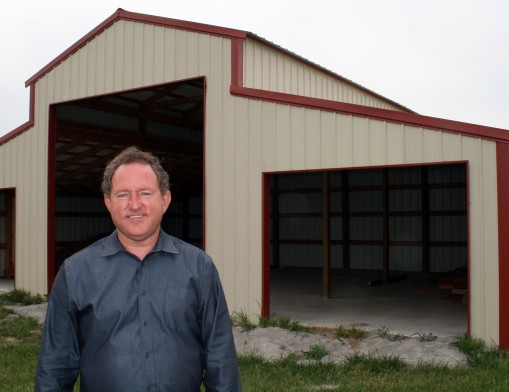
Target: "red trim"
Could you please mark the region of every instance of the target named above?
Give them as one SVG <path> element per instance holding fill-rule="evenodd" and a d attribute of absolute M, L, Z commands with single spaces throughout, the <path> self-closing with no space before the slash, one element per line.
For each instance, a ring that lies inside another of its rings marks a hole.
<path fill-rule="evenodd" d="M 232 39 L 231 46 L 232 46 L 231 51 L 231 82 L 232 86 L 236 86 L 241 87 L 243 86 L 243 59 L 244 55 L 243 50 L 243 45 L 244 41 L 239 39 Z"/>
<path fill-rule="evenodd" d="M 202 169 L 202 173 L 203 177 L 202 182 L 202 241 L 202 249 L 206 251 L 206 169 L 206 131 L 206 116 L 207 102 L 206 97 L 207 81 L 205 77 L 203 79 L 203 95 L 204 99 L 203 110 L 203 131 L 203 142 L 202 146 L 203 150 L 202 155 L 202 163 L 203 161 Z"/>
<path fill-rule="evenodd" d="M 509 134 L 508 130 L 454 121 L 419 115 L 414 113 L 409 113 L 340 102 L 269 91 L 249 88 L 232 85 L 230 89 L 231 94 L 242 97 L 311 108 L 365 117 L 397 123 L 401 123 L 413 126 L 422 127 L 469 136 L 479 137 L 496 141 L 509 142 Z"/>
<path fill-rule="evenodd" d="M 30 88 L 29 107 L 29 120 L 25 123 L 2 137 L 0 137 L 0 145 L 4 144 L 18 136 L 28 130 L 34 125 L 35 91 L 35 87 L 33 84 Z"/>
<path fill-rule="evenodd" d="M 48 187 L 47 224 L 47 286 L 48 294 L 51 290 L 56 273 L 55 258 L 55 165 L 56 143 L 56 106 L 52 105 L 49 109 L 48 134 Z"/>
<path fill-rule="evenodd" d="M 468 169 L 468 161 L 462 160 L 456 161 L 448 161 L 426 162 L 417 163 L 401 164 L 378 165 L 368 166 L 354 166 L 334 167 L 315 169 L 289 170 L 273 171 L 267 172 L 263 172 L 263 175 L 281 174 L 290 173 L 315 173 L 327 171 L 359 170 L 376 169 L 388 168 L 403 167 L 421 167 L 426 166 L 447 165 L 451 165 L 466 164 Z"/>
<path fill-rule="evenodd" d="M 470 179 L 470 172 L 469 161 L 465 161 L 466 179 L 466 199 L 467 221 L 467 291 L 467 333 L 470 334 L 471 330 L 471 303 L 470 299 L 471 295 L 471 273 L 470 275 L 471 267 L 471 252 L 470 221 L 471 223 L 470 214 Z"/>
<path fill-rule="evenodd" d="M 504 349 L 509 349 L 509 253 L 509 183 L 507 180 L 507 173 L 509 169 L 509 145 L 504 143 L 497 143 L 496 155 L 497 159 L 497 186 L 498 208 L 498 233 L 499 255 L 499 346 Z"/>
<path fill-rule="evenodd" d="M 262 177 L 262 250 L 262 283 L 261 316 L 266 318 L 270 318 L 270 181 L 270 174 L 263 174 Z"/>
<path fill-rule="evenodd" d="M 246 31 L 228 28 L 212 25 L 193 22 L 145 14 L 131 12 L 119 9 L 114 15 L 119 14 L 117 19 L 132 20 L 130 21 L 140 22 L 185 30 L 230 38 L 236 38 L 245 39 L 248 33 Z"/>
<path fill-rule="evenodd" d="M 11 209 L 12 207 L 11 228 L 12 236 L 11 255 L 12 273 L 14 284 L 14 288 L 16 288 L 16 187 L 7 187 L 5 188 L 0 188 L 0 192 L 5 192 L 6 197 L 12 197 L 12 202 Z M 5 205 L 8 206 L 7 199 Z M 4 222 L 8 223 L 6 218 Z M 5 272 L 0 270 L 0 274 L 1 273 Z M 6 243 L 9 240 L 5 239 Z"/>
<path fill-rule="evenodd" d="M 383 168 L 406 167 L 417 167 L 441 165 L 448 165 L 461 164 L 465 165 L 466 170 L 467 194 L 467 233 L 470 232 L 469 227 L 470 221 L 468 204 L 469 206 L 469 170 L 468 161 L 448 161 L 446 162 L 434 162 L 372 166 L 330 168 L 316 169 L 292 170 L 263 172 L 262 175 L 262 300 L 261 315 L 268 318 L 270 315 L 270 211 L 270 176 L 279 174 L 292 173 L 335 171 L 377 169 Z M 509 316 L 509 284 L 505 290 L 505 305 L 506 314 Z M 509 339 L 509 317 L 506 318 L 506 324 L 503 325 L 505 329 L 502 329 L 502 323 L 499 331 L 504 331 L 505 337 Z M 467 258 L 468 271 L 470 271 L 470 237 L 468 233 L 467 242 Z M 468 303 L 467 330 L 470 333 L 470 299 Z M 507 212 L 509 213 L 509 183 L 506 192 L 507 200 L 505 204 Z M 502 143 L 496 143 L 506 147 L 508 152 L 507 159 L 507 165 L 509 165 L 509 145 Z M 509 263 L 506 264 L 506 282 L 509 278 Z M 509 219 L 505 219 L 507 233 L 509 236 Z M 470 289 L 470 273 L 469 276 L 468 286 Z M 509 244 L 506 247 L 509 256 Z M 502 290 L 502 283 L 500 286 Z"/>
<path fill-rule="evenodd" d="M 127 20 L 169 27 L 213 35 L 221 36 L 231 38 L 245 39 L 248 33 L 244 31 L 203 24 L 197 23 L 137 13 L 130 12 L 119 9 L 112 15 L 83 37 L 29 79 L 25 83 L 26 86 L 31 85 L 67 58 L 77 51 L 88 42 L 105 30 L 118 20 Z"/>

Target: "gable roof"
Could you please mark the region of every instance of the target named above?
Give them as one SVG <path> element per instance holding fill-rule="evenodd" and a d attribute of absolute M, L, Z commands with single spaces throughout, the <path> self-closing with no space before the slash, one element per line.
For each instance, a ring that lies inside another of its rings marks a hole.
<path fill-rule="evenodd" d="M 246 31 L 205 24 L 163 17 L 131 12 L 119 8 L 116 12 L 83 37 L 26 81 L 25 86 L 30 86 L 56 66 L 74 53 L 80 48 L 114 23 L 119 20 L 124 20 L 150 24 L 219 36 L 227 38 L 243 40 L 249 38 L 258 41 L 316 69 L 320 72 L 325 73 L 338 79 L 397 107 L 404 111 L 414 112 L 404 106 L 394 101 L 380 95 L 369 89 L 331 71 L 273 43 L 255 34 Z"/>
<path fill-rule="evenodd" d="M 224 37 L 232 39 L 232 81 L 230 90 L 231 94 L 247 98 L 257 99 L 308 107 L 394 122 L 484 138 L 498 141 L 509 142 L 509 134 L 508 130 L 419 115 L 405 107 L 343 77 L 266 40 L 250 32 L 217 26 L 131 12 L 119 8 L 117 11 L 70 47 L 26 81 L 25 86 L 31 88 L 29 121 L 0 138 L 0 146 L 31 127 L 34 121 L 33 104 L 35 83 L 46 74 L 118 20 L 126 20 L 180 29 Z M 251 38 L 282 52 L 313 67 L 321 72 L 326 73 L 362 90 L 367 93 L 401 108 L 402 112 L 316 98 L 307 97 L 243 87 L 243 54 L 242 43 L 246 38 Z"/>

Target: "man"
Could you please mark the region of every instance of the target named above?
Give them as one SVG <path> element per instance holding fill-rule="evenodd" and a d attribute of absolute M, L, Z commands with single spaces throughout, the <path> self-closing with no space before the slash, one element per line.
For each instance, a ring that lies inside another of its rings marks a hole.
<path fill-rule="evenodd" d="M 105 202 L 117 231 L 67 259 L 57 274 L 50 297 L 36 375 L 35 391 L 72 391 L 79 374 L 81 392 L 178 391 L 199 391 L 202 381 L 207 391 L 240 391 L 239 373 L 229 314 L 217 271 L 208 255 L 199 249 L 163 232 L 160 227 L 161 220 L 170 203 L 169 178 L 156 157 L 131 146 L 113 159 L 105 169 L 102 186 Z"/>

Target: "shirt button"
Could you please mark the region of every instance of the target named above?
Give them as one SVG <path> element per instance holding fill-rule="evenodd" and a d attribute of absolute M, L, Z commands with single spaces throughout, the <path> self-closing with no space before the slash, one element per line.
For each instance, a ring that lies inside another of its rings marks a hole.
<path fill-rule="evenodd" d="M 144 326 L 147 326 L 148 325 L 148 321 L 145 320 L 143 323 Z"/>
<path fill-rule="evenodd" d="M 143 296 L 145 296 L 147 292 L 145 291 L 147 290 L 143 290 L 142 293 Z"/>
<path fill-rule="evenodd" d="M 149 358 L 150 354 L 149 352 L 146 352 L 145 355 L 146 358 Z"/>

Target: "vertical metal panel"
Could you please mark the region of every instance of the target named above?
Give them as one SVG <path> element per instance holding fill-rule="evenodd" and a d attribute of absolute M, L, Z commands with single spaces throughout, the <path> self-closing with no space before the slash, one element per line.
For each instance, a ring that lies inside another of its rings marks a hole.
<path fill-rule="evenodd" d="M 353 135 L 353 166 L 370 166 L 370 138 L 369 140 L 370 134 L 369 130 L 370 120 L 366 118 L 353 117 L 353 122 L 352 126 L 354 130 Z"/>
<path fill-rule="evenodd" d="M 386 146 L 387 150 L 388 164 L 392 165 L 397 164 L 401 164 L 401 162 L 405 162 L 405 128 L 402 124 L 386 123 L 387 141 Z"/>
<path fill-rule="evenodd" d="M 303 136 L 303 140 L 305 144 L 305 152 L 304 156 L 306 168 L 313 168 L 321 165 L 321 157 L 322 153 L 321 148 L 322 147 L 321 140 L 321 135 L 316 135 L 311 132 L 305 132 Z M 304 123 L 305 129 L 312 129 L 317 126 L 320 122 L 321 117 L 319 111 L 305 111 L 305 119 Z"/>
<path fill-rule="evenodd" d="M 244 68 L 244 85 L 248 87 L 318 98 L 401 111 L 399 107 L 376 96 L 340 78 L 319 70 L 311 65 L 297 59 L 282 51 L 277 50 L 261 42 L 250 39 L 246 39 L 244 46 L 245 57 Z"/>
<path fill-rule="evenodd" d="M 290 107 L 290 141 L 291 163 L 291 167 L 306 167 L 306 154 L 307 148 L 305 114 L 306 116 L 306 111 L 299 107 Z"/>
<path fill-rule="evenodd" d="M 283 105 L 276 105 L 276 113 L 275 117 L 276 121 L 276 165 L 275 170 L 284 170 L 292 167 L 291 163 L 292 149 L 290 148 L 291 144 L 291 127 L 288 126 L 290 122 L 290 107 Z"/>
<path fill-rule="evenodd" d="M 247 224 L 249 217 L 249 195 L 250 191 L 248 174 L 249 172 L 249 132 L 241 132 L 235 134 L 235 141 L 234 146 L 235 152 L 234 173 L 232 177 L 234 184 L 234 221 L 233 228 L 239 228 Z M 234 266 L 236 287 L 235 294 L 236 300 L 240 303 L 249 303 L 249 294 L 250 278 L 247 269 L 248 263 L 249 235 L 249 231 L 247 227 L 243 230 L 234 230 L 233 237 L 235 245 L 234 248 L 235 253 L 233 259 L 235 262 Z M 249 129 L 249 116 L 235 116 L 235 122 L 234 129 Z M 241 100 L 235 103 L 236 113 L 248 113 L 248 100 Z"/>
<path fill-rule="evenodd" d="M 404 131 L 404 149 L 405 153 L 404 157 L 405 161 L 409 163 L 418 162 L 424 162 L 423 157 L 422 129 L 415 127 L 405 126 Z"/>
<path fill-rule="evenodd" d="M 484 235 L 484 252 L 482 260 L 484 271 L 484 275 L 474 277 L 475 279 L 485 279 L 485 289 L 483 293 L 478 293 L 484 309 L 484 321 L 486 330 L 485 337 L 495 338 L 498 345 L 499 329 L 499 283 L 498 222 L 496 180 L 496 143 L 489 141 L 481 140 L 481 151 L 483 163 L 481 167 L 481 190 L 483 203 L 478 207 L 482 208 L 482 231 Z M 474 260 L 474 262 L 480 262 L 480 260 Z"/>
<path fill-rule="evenodd" d="M 258 150 L 250 152 L 257 155 L 258 155 L 262 165 L 261 170 L 267 171 L 273 168 L 277 167 L 276 160 L 277 160 L 276 156 L 277 146 L 277 141 L 276 104 L 270 105 L 261 105 L 261 112 L 260 116 L 261 126 L 261 130 L 254 129 L 250 129 L 251 134 L 258 139 Z M 256 132 L 261 132 L 261 137 L 256 137 Z"/>
<path fill-rule="evenodd" d="M 334 116 L 335 120 L 335 126 L 334 131 L 337 135 L 336 137 L 337 143 L 336 145 L 337 167 L 349 167 L 353 166 L 353 141 L 354 137 L 353 132 L 353 116 Z"/>
<path fill-rule="evenodd" d="M 335 152 L 336 144 L 335 119 L 333 116 L 328 116 L 321 112 L 319 121 L 323 124 L 323 131 L 319 140 L 320 141 L 319 154 L 316 154 L 320 160 L 318 166 L 325 168 L 330 168 L 336 166 L 336 156 Z M 316 167 L 316 163 L 315 165 L 310 167 Z"/>
<path fill-rule="evenodd" d="M 370 150 L 369 154 L 370 156 L 370 164 L 374 166 L 375 165 L 387 165 L 387 149 L 385 148 L 387 141 L 386 123 L 377 121 L 370 124 L 369 146 Z"/>

